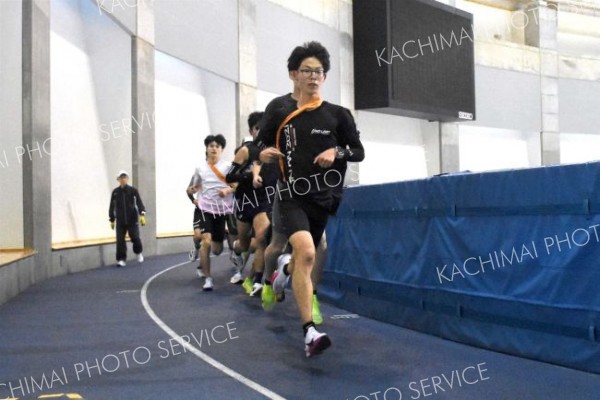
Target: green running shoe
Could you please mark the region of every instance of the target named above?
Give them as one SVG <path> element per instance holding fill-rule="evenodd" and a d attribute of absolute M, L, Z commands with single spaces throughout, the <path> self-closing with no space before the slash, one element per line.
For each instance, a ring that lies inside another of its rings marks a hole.
<path fill-rule="evenodd" d="M 272 310 L 274 306 L 276 301 L 275 294 L 273 290 L 271 285 L 267 284 L 265 284 L 262 288 L 261 298 L 262 302 L 262 306 L 265 311 L 270 311 Z"/>
<path fill-rule="evenodd" d="M 312 308 L 312 316 L 313 322 L 315 325 L 319 325 L 323 324 L 323 318 L 320 309 L 320 305 L 318 300 L 316 294 L 313 295 Z"/>
<path fill-rule="evenodd" d="M 248 277 L 244 279 L 242 286 L 248 295 L 252 292 L 253 288 L 253 283 L 252 278 Z"/>

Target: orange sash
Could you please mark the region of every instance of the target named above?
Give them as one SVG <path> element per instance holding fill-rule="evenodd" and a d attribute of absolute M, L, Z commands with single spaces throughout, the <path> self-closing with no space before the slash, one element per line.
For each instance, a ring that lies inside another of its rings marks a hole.
<path fill-rule="evenodd" d="M 232 184 L 226 182 L 226 178 L 225 177 L 221 172 L 221 171 L 216 168 L 215 165 L 216 164 L 207 163 L 218 179 L 227 184 L 228 186 L 232 187 Z"/>
<path fill-rule="evenodd" d="M 294 118 L 304 112 L 313 110 L 321 106 L 323 100 L 319 98 L 311 102 L 306 104 L 299 108 L 295 110 L 287 116 L 279 126 L 277 131 L 276 138 L 276 147 L 281 153 L 280 144 L 280 140 L 282 129 Z M 283 158 L 279 158 L 279 166 L 283 180 L 286 181 L 284 170 L 284 162 Z"/>

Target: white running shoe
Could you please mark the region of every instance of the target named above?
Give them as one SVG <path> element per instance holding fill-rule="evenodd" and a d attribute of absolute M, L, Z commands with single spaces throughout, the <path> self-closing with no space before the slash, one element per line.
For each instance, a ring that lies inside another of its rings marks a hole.
<path fill-rule="evenodd" d="M 248 295 L 251 297 L 253 297 L 260 294 L 262 290 L 263 285 L 260 283 L 254 283 L 252 289 L 251 293 Z"/>
<path fill-rule="evenodd" d="M 237 271 L 230 279 L 230 283 L 233 284 L 238 284 L 242 282 L 243 280 L 241 272 Z"/>
<path fill-rule="evenodd" d="M 212 291 L 213 289 L 213 278 L 211 277 L 207 277 L 203 286 L 203 291 Z"/>
<path fill-rule="evenodd" d="M 272 284 L 273 290 L 278 296 L 282 294 L 289 280 L 289 276 L 286 276 L 284 272 L 284 267 L 289 264 L 291 258 L 291 254 L 282 254 L 278 259 L 278 268 L 271 280 Z"/>
<path fill-rule="evenodd" d="M 117 267 L 124 267 L 126 266 L 126 262 L 123 260 L 119 260 L 117 263 Z"/>
<path fill-rule="evenodd" d="M 137 256 L 137 260 L 139 263 L 143 263 L 144 261 L 144 257 L 142 253 L 139 253 Z"/>
<path fill-rule="evenodd" d="M 201 279 L 205 278 L 205 276 L 201 267 L 197 267 L 196 272 L 197 270 L 197 276 Z"/>
<path fill-rule="evenodd" d="M 308 329 L 304 339 L 306 357 L 309 357 L 320 354 L 329 347 L 331 346 L 331 341 L 326 333 L 321 333 L 316 330 L 312 325 Z"/>

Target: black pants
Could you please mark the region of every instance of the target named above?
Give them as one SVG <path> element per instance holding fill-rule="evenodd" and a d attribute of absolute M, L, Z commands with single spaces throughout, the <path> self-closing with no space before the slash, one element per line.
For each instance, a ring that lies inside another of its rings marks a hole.
<path fill-rule="evenodd" d="M 141 254 L 143 249 L 139 231 L 139 223 L 126 224 L 122 224 L 117 221 L 116 227 L 117 245 L 117 250 L 116 257 L 117 261 L 123 260 L 124 262 L 127 258 L 127 247 L 126 243 L 125 238 L 127 232 L 133 244 L 133 250 L 135 254 Z"/>

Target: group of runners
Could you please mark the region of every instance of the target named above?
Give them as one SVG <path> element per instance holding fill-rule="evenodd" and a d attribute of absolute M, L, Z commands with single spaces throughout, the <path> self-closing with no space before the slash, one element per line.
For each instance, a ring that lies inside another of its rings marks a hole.
<path fill-rule="evenodd" d="M 197 273 L 204 282 L 202 288 L 206 291 L 214 290 L 210 254 L 220 255 L 227 232 L 234 269 L 230 284 L 241 284 L 250 296 L 260 296 L 264 310 L 270 310 L 277 301 L 283 301 L 289 277 L 302 322 L 306 357 L 319 354 L 332 344 L 328 335 L 316 329 L 323 321 L 316 293 L 316 289 L 326 257 L 325 229 L 329 215 L 334 214 L 341 200 L 347 162 L 363 161 L 364 152 L 354 120 L 348 109 L 321 100 L 321 89 L 330 68 L 329 52 L 319 42 L 309 42 L 295 48 L 288 59 L 288 74 L 294 85 L 293 92 L 272 100 L 264 112 L 253 112 L 248 119 L 249 131 L 252 138 L 237 148 L 232 163 L 222 159 L 227 140 L 221 135 L 210 135 L 205 138 L 206 159 L 195 171 L 186 191 L 194 206 L 194 248 L 190 253 L 190 259 L 199 261 Z M 251 268 L 245 269 L 250 253 L 254 254 Z"/>

